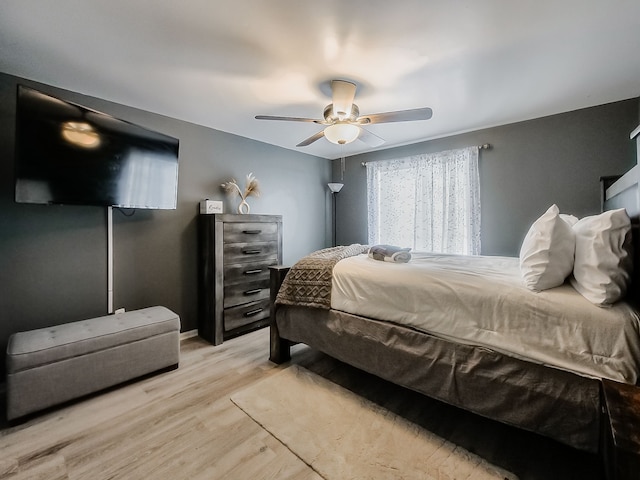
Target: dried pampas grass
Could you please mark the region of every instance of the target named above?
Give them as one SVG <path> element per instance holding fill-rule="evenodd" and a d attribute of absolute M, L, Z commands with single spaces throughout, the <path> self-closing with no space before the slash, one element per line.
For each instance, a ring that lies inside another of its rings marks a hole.
<path fill-rule="evenodd" d="M 241 202 L 238 208 L 239 213 L 249 213 L 249 206 L 246 201 L 247 197 L 253 196 L 257 197 L 260 195 L 259 184 L 253 173 L 249 173 L 246 178 L 246 183 L 244 193 L 239 187 L 235 179 L 229 181 L 221 184 L 221 186 L 229 196 L 236 193 L 240 196 Z"/>

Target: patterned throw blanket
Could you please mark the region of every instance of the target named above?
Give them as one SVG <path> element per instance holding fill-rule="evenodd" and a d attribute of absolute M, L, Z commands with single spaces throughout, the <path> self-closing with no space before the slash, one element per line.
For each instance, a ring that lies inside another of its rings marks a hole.
<path fill-rule="evenodd" d="M 335 265 L 339 260 L 367 252 L 368 247 L 360 244 L 354 244 L 347 246 L 340 246 L 319 250 L 300 259 L 288 272 L 277 295 L 276 304 L 296 305 L 327 309 L 331 308 L 332 271 Z"/>

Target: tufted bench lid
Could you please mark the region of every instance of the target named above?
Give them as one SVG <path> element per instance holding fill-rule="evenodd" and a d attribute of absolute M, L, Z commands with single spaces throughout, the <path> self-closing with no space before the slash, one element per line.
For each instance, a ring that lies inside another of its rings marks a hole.
<path fill-rule="evenodd" d="M 13 373 L 32 368 L 141 340 L 149 337 L 180 330 L 180 317 L 166 307 L 156 306 L 139 310 L 89 319 L 30 331 L 15 333 L 9 339 L 7 347 L 7 373 Z"/>

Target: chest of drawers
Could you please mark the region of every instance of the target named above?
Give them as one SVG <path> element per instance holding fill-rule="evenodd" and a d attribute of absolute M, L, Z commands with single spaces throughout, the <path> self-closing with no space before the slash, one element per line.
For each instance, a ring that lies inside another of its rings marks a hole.
<path fill-rule="evenodd" d="M 199 309 L 198 332 L 201 337 L 216 345 L 220 344 L 223 340 L 269 324 L 270 297 L 269 292 L 269 267 L 282 263 L 282 217 L 277 215 L 254 215 L 214 214 L 216 215 L 199 215 Z"/>

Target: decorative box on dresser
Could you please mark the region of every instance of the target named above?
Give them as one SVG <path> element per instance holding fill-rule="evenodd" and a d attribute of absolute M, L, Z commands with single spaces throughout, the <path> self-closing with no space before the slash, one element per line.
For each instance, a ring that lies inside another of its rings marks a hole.
<path fill-rule="evenodd" d="M 269 267 L 282 263 L 282 217 L 278 215 L 234 214 L 199 215 L 199 313 L 198 330 L 199 336 L 216 345 L 222 344 L 223 340 L 269 324 L 270 304 L 270 274 Z"/>

